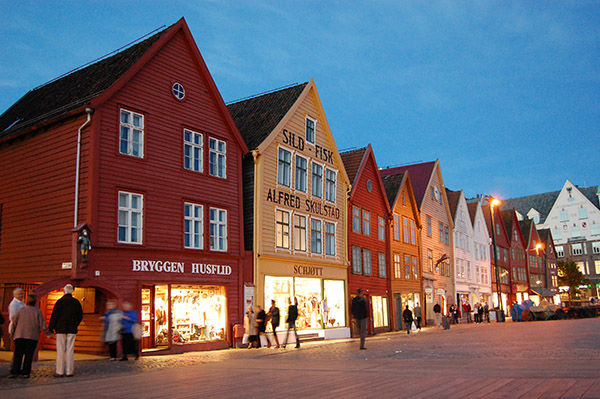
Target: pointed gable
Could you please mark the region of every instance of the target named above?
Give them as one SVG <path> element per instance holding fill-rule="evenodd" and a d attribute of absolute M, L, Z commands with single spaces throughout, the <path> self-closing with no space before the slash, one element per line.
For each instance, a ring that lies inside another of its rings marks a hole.
<path fill-rule="evenodd" d="M 233 103 L 228 104 L 227 107 L 241 134 L 249 149 L 256 149 L 273 131 L 296 102 L 309 82 L 304 83 L 247 99 Z"/>
<path fill-rule="evenodd" d="M 365 155 L 367 151 L 367 147 L 358 149 L 339 153 L 343 162 L 351 184 L 355 185 L 358 172 L 365 159 Z"/>
<path fill-rule="evenodd" d="M 448 203 L 452 217 L 453 217 L 456 223 L 456 219 L 457 215 L 456 214 L 460 197 L 461 195 L 461 191 L 453 191 L 446 188 L 446 192 L 448 201 Z"/>
<path fill-rule="evenodd" d="M 380 175 L 382 178 L 383 183 L 389 203 L 392 209 L 394 208 L 402 183 L 407 172 L 401 172 L 394 174 L 383 176 L 380 170 Z"/>
<path fill-rule="evenodd" d="M 529 247 L 530 243 L 532 227 L 532 220 L 527 219 L 529 220 L 523 220 L 519 222 L 520 227 L 523 238 Z"/>
<path fill-rule="evenodd" d="M 467 203 L 468 212 L 472 222 L 473 226 L 475 225 L 475 219 L 479 202 L 480 201 L 476 202 Z"/>
<path fill-rule="evenodd" d="M 383 169 L 381 172 L 383 176 L 395 174 L 402 172 L 410 172 L 411 180 L 413 186 L 415 198 L 420 210 L 420 208 L 436 164 L 436 160 L 431 162 L 402 166 L 393 168 Z"/>

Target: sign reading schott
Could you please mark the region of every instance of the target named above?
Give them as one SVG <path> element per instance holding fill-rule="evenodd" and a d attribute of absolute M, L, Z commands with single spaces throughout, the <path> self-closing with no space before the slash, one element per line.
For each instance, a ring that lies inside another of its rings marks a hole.
<path fill-rule="evenodd" d="M 185 262 L 178 262 L 155 260 L 132 260 L 132 271 L 137 272 L 148 272 L 171 273 L 185 273 Z M 191 263 L 191 267 L 190 272 L 194 274 L 217 275 L 227 276 L 232 274 L 232 268 L 228 265 L 221 265 L 201 263 Z"/>

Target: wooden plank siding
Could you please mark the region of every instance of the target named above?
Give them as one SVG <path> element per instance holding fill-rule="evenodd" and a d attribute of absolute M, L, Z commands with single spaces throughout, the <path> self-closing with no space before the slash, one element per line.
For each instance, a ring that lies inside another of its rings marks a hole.
<path fill-rule="evenodd" d="M 71 262 L 71 230 L 73 226 L 77 130 L 85 120 L 85 116 L 78 116 L 44 129 L 32 132 L 26 138 L 13 140 L 0 144 L 0 202 L 2 206 L 2 240 L 0 252 L 0 282 L 38 282 L 61 276 L 68 276 L 70 271 L 61 269 L 62 262 Z M 83 218 L 87 217 L 85 208 L 88 164 L 84 157 L 89 151 L 89 136 L 86 128 L 82 136 L 82 159 L 81 163 L 79 217 Z"/>

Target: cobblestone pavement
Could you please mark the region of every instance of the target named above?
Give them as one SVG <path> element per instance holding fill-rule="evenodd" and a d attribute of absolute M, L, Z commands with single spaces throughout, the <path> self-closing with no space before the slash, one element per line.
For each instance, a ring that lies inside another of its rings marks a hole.
<path fill-rule="evenodd" d="M 365 398 L 436 398 L 480 397 L 491 398 L 600 398 L 600 318 L 576 320 L 452 326 L 451 330 L 427 329 L 418 334 L 392 333 L 367 338 L 367 351 L 359 351 L 357 340 L 307 343 L 299 349 L 242 349 L 159 356 L 144 356 L 139 361 L 113 362 L 106 360 L 89 360 L 76 362 L 76 377 L 58 379 L 52 378 L 54 362 L 36 362 L 31 379 L 7 379 L 9 364 L 0 364 L 0 395 L 1 399 L 71 397 L 94 398 L 185 398 L 208 397 L 231 398 L 324 397 Z"/>

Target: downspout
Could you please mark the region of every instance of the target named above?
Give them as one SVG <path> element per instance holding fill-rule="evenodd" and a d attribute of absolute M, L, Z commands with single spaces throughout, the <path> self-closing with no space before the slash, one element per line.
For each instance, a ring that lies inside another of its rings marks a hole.
<path fill-rule="evenodd" d="M 253 282 L 255 289 L 254 295 L 255 297 L 255 305 L 258 304 L 259 276 L 259 272 L 258 270 L 261 245 L 260 236 L 258 233 L 260 231 L 259 226 L 261 226 L 260 213 L 260 208 L 263 204 L 259 202 L 262 182 L 260 170 L 260 152 L 256 149 L 251 151 L 253 159 L 254 176 L 253 199 L 252 199 L 254 208 L 253 209 L 254 218 L 253 223 Z"/>
<path fill-rule="evenodd" d="M 79 179 L 80 165 L 81 143 L 81 137 L 82 129 L 88 125 L 91 121 L 92 108 L 86 108 L 85 111 L 87 115 L 86 121 L 80 126 L 78 130 L 77 141 L 76 169 L 75 183 L 74 206 L 74 223 L 73 227 L 76 228 L 78 224 L 78 215 L 79 197 L 78 199 L 79 191 Z"/>

